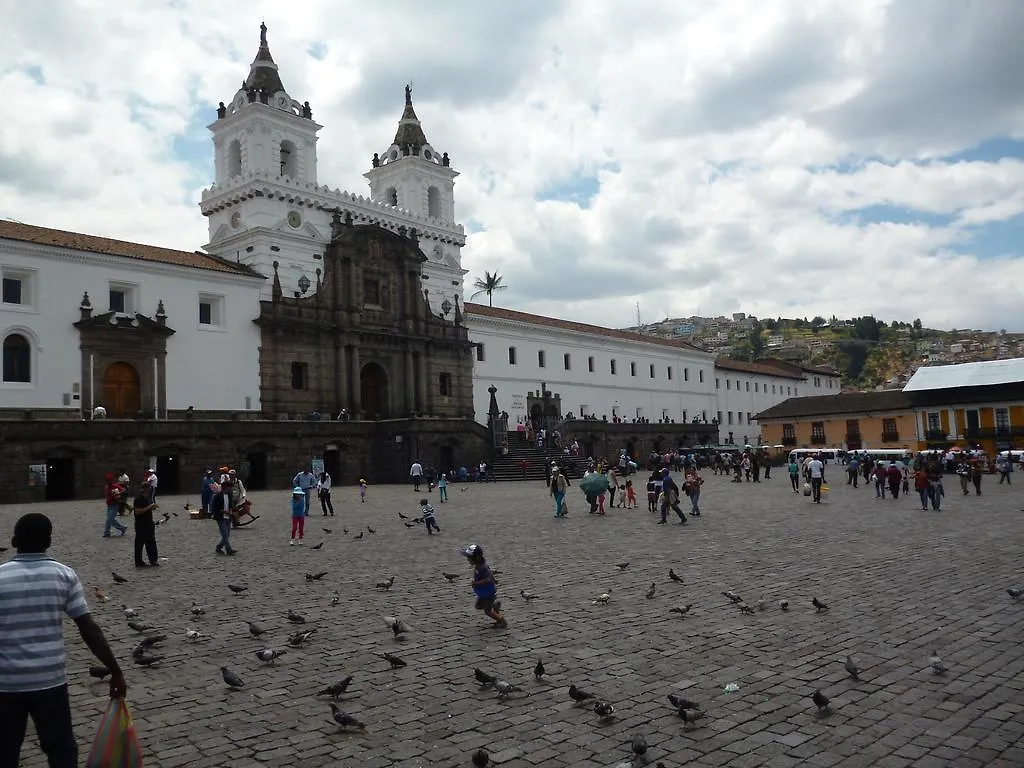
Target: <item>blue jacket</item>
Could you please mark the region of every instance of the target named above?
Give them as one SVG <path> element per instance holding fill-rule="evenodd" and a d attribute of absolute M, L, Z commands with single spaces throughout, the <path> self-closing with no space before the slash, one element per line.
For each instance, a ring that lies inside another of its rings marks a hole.
<path fill-rule="evenodd" d="M 305 505 L 305 497 L 300 497 L 293 495 L 291 501 L 291 517 L 304 517 L 306 508 Z"/>

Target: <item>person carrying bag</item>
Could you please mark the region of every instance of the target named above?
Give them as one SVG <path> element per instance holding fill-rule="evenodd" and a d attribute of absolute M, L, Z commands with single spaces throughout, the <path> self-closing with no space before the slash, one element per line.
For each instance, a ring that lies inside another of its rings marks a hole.
<path fill-rule="evenodd" d="M 93 745 L 86 763 L 86 768 L 142 768 L 143 762 L 141 749 L 130 712 L 124 698 L 119 697 L 111 699 L 107 709 L 100 722 Z"/>

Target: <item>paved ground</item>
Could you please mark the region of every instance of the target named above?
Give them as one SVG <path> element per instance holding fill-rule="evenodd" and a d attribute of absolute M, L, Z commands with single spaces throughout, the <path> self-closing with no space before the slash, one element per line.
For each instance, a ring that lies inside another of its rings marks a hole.
<path fill-rule="evenodd" d="M 999 487 L 987 478 L 983 497 L 963 497 L 952 487 L 942 513 L 924 512 L 910 500 L 876 501 L 872 490 L 835 485 L 822 507 L 791 493 L 784 477 L 756 485 L 707 477 L 702 519 L 659 527 L 645 509 L 589 516 L 574 488 L 569 518 L 553 520 L 544 486 L 530 483 L 451 487 L 452 502 L 438 507 L 439 537 L 402 527 L 396 512 L 415 513 L 417 496 L 409 488 L 373 487 L 364 506 L 352 489 L 336 489 L 338 513 L 326 535 L 320 514 L 309 518 L 308 545 L 324 541 L 322 550 L 288 546 L 287 492 L 254 494 L 262 520 L 235 534 L 236 558 L 215 557 L 215 525 L 179 517 L 158 529 L 163 568 L 138 572 L 131 567 L 131 538 L 101 540 L 101 502 L 49 505 L 56 527 L 55 556 L 75 566 L 89 589 L 98 584 L 112 599 L 89 602 L 128 671 L 129 696 L 150 768 L 185 766 L 462 766 L 483 745 L 501 766 L 611 766 L 627 759 L 631 734 L 646 733 L 652 759 L 668 766 L 870 766 L 874 768 L 1024 765 L 1024 601 L 1012 602 L 1004 589 L 1024 582 L 1021 564 L 1024 488 Z M 473 610 L 466 563 L 455 547 L 480 542 L 497 568 L 511 627 L 502 632 Z M 83 759 L 104 702 L 105 685 L 89 685 L 89 653 L 69 626 L 73 705 Z M 138 608 L 144 621 L 167 631 L 162 667 L 134 667 L 128 654 L 136 639 L 120 612 L 122 603 Z M 350 673 L 355 678 L 343 707 L 368 725 L 366 734 L 340 734 L 316 688 Z M 282 644 L 293 627 L 284 620 L 289 607 L 302 612 L 319 631 L 305 650 L 292 650 L 273 667 L 259 664 L 253 651 Z M 566 692 L 571 681 L 614 702 L 619 719 L 602 725 L 589 708 L 575 707 Z M 665 700 L 673 690 L 704 703 L 707 716 L 700 728 L 686 729 Z M 473 682 L 474 665 L 500 674 L 524 690 L 502 701 Z M 744 616 L 719 594 L 732 587 L 753 604 L 763 592 L 771 604 L 765 612 Z M 413 626 L 407 642 L 396 643 L 381 619 L 396 614 Z M 817 717 L 809 696 L 818 687 L 831 697 L 835 712 Z M 247 683 L 242 691 L 227 691 L 217 669 L 225 664 Z M 256 619 L 272 629 L 261 643 L 248 636 L 244 619 Z M 933 648 L 950 664 L 948 676 L 934 676 L 927 666 Z M 394 673 L 375 653 L 397 651 L 410 665 Z M 851 652 L 863 670 L 861 683 L 847 679 L 842 661 Z M 2 507 L 0 529 L 7 532 L 26 507 Z M 44 765 L 32 735 L 22 756 L 24 766 Z M 539 656 L 549 671 L 548 683 L 535 683 L 530 672 Z M 213 637 L 195 646 L 184 641 L 186 626 Z M 187 611 L 194 599 L 207 608 L 205 620 L 192 621 Z M 391 592 L 375 592 L 374 583 L 391 574 L 397 577 Z M 667 609 L 685 602 L 695 606 L 684 620 Z M 324 581 L 307 585 L 304 572 L 329 570 Z M 819 615 L 810 608 L 812 595 L 832 606 Z M 131 579 L 125 586 L 111 584 L 112 567 Z M 164 509 L 182 511 L 183 497 L 165 499 Z M 541 596 L 529 604 L 517 597 L 522 587 Z M 249 585 L 244 596 L 231 595 L 228 582 Z M 591 605 L 591 596 L 610 591 L 608 605 Z M 441 571 L 465 573 L 466 578 L 447 584 Z M 684 578 L 685 586 L 667 580 L 670 565 Z M 378 533 L 352 540 L 369 523 Z M 792 602 L 785 614 L 775 604 L 783 596 Z M 332 590 L 341 593 L 340 605 L 329 605 Z M 657 596 L 643 598 L 653 581 Z"/>

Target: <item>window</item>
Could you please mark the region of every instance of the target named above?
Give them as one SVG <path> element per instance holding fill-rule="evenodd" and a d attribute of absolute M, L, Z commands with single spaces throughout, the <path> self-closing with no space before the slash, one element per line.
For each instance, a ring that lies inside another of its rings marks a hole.
<path fill-rule="evenodd" d="M 595 359 L 591 355 L 588 359 L 588 371 L 593 374 L 595 370 Z"/>
<path fill-rule="evenodd" d="M 241 146 L 240 141 L 236 139 L 230 142 L 228 149 L 227 168 L 227 175 L 229 179 L 234 178 L 241 175 L 242 171 Z"/>
<path fill-rule="evenodd" d="M 782 425 L 782 437 L 783 443 L 788 445 L 796 443 L 795 426 L 791 423 L 786 423 Z"/>
<path fill-rule="evenodd" d="M 746 415 L 746 422 L 749 426 L 753 420 L 752 416 L 752 412 L 747 412 Z"/>
<path fill-rule="evenodd" d="M 833 381 L 830 377 L 827 381 L 827 385 L 829 389 L 832 389 L 833 387 Z"/>
<path fill-rule="evenodd" d="M 791 389 L 788 385 L 787 387 L 787 395 L 791 395 L 792 393 Z"/>
<path fill-rule="evenodd" d="M 11 333 L 3 340 L 3 364 L 2 379 L 4 383 L 31 383 L 31 347 L 27 337 L 18 333 Z"/>
<path fill-rule="evenodd" d="M 824 428 L 824 422 L 812 422 L 811 427 L 811 443 L 818 444 L 824 444 L 826 440 Z"/>
<path fill-rule="evenodd" d="M 452 376 L 450 373 L 439 373 L 439 392 L 441 396 L 449 397 L 453 395 Z"/>
<path fill-rule="evenodd" d="M 745 391 L 748 392 L 750 391 L 750 382 L 748 381 L 746 382 L 745 383 Z"/>
<path fill-rule="evenodd" d="M 569 353 L 563 353 L 563 365 L 565 371 L 571 370 L 571 358 Z"/>
<path fill-rule="evenodd" d="M 441 194 L 439 189 L 432 185 L 428 190 L 428 197 L 427 201 L 428 207 L 428 216 L 435 218 L 441 218 Z"/>
<path fill-rule="evenodd" d="M 899 437 L 897 429 L 897 422 L 895 418 L 884 418 L 882 424 L 882 440 L 891 442 L 898 441 Z"/>
<path fill-rule="evenodd" d="M 517 365 L 517 360 L 516 347 L 510 346 L 508 349 L 508 359 L 510 365 Z"/>
<path fill-rule="evenodd" d="M 476 360 L 479 362 L 485 362 L 485 355 L 484 344 L 481 343 L 476 345 Z"/>
<path fill-rule="evenodd" d="M 616 375 L 617 371 L 616 360 L 611 358 L 610 363 L 610 372 L 612 375 Z"/>
<path fill-rule="evenodd" d="M 927 431 L 932 432 L 939 432 L 942 430 L 941 423 L 941 418 L 939 412 L 930 412 L 926 414 L 927 424 Z"/>
<path fill-rule="evenodd" d="M 760 383 L 756 382 L 754 384 L 754 389 L 755 393 L 759 392 L 759 384 Z"/>
<path fill-rule="evenodd" d="M 667 379 L 672 381 L 673 377 L 673 370 L 672 366 L 668 366 L 667 369 Z"/>
<path fill-rule="evenodd" d="M 665 423 L 669 422 L 669 413 L 668 409 L 662 409 L 661 416 L 661 421 Z M 686 413 L 687 412 L 683 411 L 683 416 L 682 418 L 684 423 L 686 420 Z"/>
<path fill-rule="evenodd" d="M 687 410 L 684 409 L 682 412 L 682 422 L 685 423 L 687 422 Z M 664 414 L 667 420 L 667 409 L 664 413 Z"/>
<path fill-rule="evenodd" d="M 776 386 L 774 383 L 772 386 L 772 394 L 776 394 Z"/>
<path fill-rule="evenodd" d="M 291 362 L 291 383 L 292 389 L 299 390 L 307 390 L 309 385 L 308 376 L 308 364 L 301 362 Z"/>
<path fill-rule="evenodd" d="M 704 375 L 703 370 L 699 370 L 698 372 L 699 376 L 699 383 L 703 383 L 704 381 Z"/>
<path fill-rule="evenodd" d="M 740 389 L 740 380 L 736 380 L 736 390 L 739 391 Z"/>
<path fill-rule="evenodd" d="M 381 300 L 380 281 L 373 279 L 364 279 L 363 284 L 363 301 L 364 305 L 381 306 Z"/>
<path fill-rule="evenodd" d="M 639 422 L 643 417 L 643 408 L 639 407 L 637 408 L 636 409 L 636 418 Z"/>
<path fill-rule="evenodd" d="M 397 207 L 399 202 L 398 197 L 397 190 L 393 187 L 389 187 L 385 192 L 385 203 L 390 206 Z"/>
<path fill-rule="evenodd" d="M 994 414 L 995 426 L 998 431 L 1008 430 L 1010 426 L 1009 408 L 994 408 Z"/>
<path fill-rule="evenodd" d="M 538 368 L 546 368 L 546 358 L 544 350 L 538 350 L 537 356 L 538 362 Z"/>
<path fill-rule="evenodd" d="M 731 390 L 731 380 L 728 380 L 727 378 L 726 382 L 727 386 L 727 390 Z"/>
<path fill-rule="evenodd" d="M 295 145 L 290 141 L 286 140 L 281 142 L 280 147 L 280 175 L 285 177 L 298 178 L 298 153 Z"/>
<path fill-rule="evenodd" d="M 630 362 L 630 375 L 634 377 L 636 376 L 636 363 L 634 362 Z"/>
<path fill-rule="evenodd" d="M 688 382 L 689 380 L 689 372 L 688 368 L 684 368 L 684 381 Z"/>
<path fill-rule="evenodd" d="M 2 280 L 2 300 L 3 304 L 18 305 L 24 304 L 23 297 L 23 280 L 17 277 L 9 277 L 5 274 Z"/>
<path fill-rule="evenodd" d="M 722 411 L 717 411 L 717 422 L 718 424 L 722 424 Z"/>
<path fill-rule="evenodd" d="M 116 312 L 124 314 L 132 314 L 135 309 L 135 296 L 136 286 L 124 283 L 111 282 L 109 286 L 109 296 L 108 311 Z"/>
<path fill-rule="evenodd" d="M 224 325 L 223 306 L 223 297 L 217 296 L 200 294 L 199 299 L 199 325 L 205 328 L 219 328 Z"/>
<path fill-rule="evenodd" d="M 727 416 L 728 424 L 731 425 L 734 423 L 734 415 L 732 411 L 728 411 L 730 412 L 727 412 Z"/>
<path fill-rule="evenodd" d="M 581 418 L 584 418 L 590 415 L 590 409 L 589 405 L 585 404 L 581 404 L 579 407 L 580 415 Z"/>
<path fill-rule="evenodd" d="M 125 291 L 118 289 L 111 288 L 109 292 L 109 311 L 124 313 L 126 310 L 127 300 L 127 296 Z"/>
<path fill-rule="evenodd" d="M 795 396 L 799 396 L 798 388 L 794 386 L 793 391 L 793 395 Z"/>
<path fill-rule="evenodd" d="M 860 435 L 859 420 L 857 419 L 846 419 L 847 441 L 860 441 L 861 439 Z"/>
<path fill-rule="evenodd" d="M 720 379 L 716 377 L 715 381 L 715 385 L 716 389 L 720 389 Z"/>
<path fill-rule="evenodd" d="M 653 379 L 654 377 L 655 379 L 655 365 L 650 363 L 649 368 L 649 378 Z"/>

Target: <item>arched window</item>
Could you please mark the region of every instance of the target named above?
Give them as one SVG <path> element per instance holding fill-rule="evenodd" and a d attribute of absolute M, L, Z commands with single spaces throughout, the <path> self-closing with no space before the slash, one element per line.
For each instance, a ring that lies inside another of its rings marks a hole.
<path fill-rule="evenodd" d="M 441 218 L 441 196 L 440 191 L 437 187 L 431 186 L 428 190 L 428 197 L 427 201 L 428 205 L 428 216 L 435 218 Z"/>
<path fill-rule="evenodd" d="M 3 340 L 3 382 L 14 383 L 31 383 L 31 345 L 24 335 L 12 333 Z"/>
<path fill-rule="evenodd" d="M 228 178 L 234 178 L 241 175 L 241 146 L 240 141 L 236 139 L 230 142 L 228 149 L 227 170 L 227 174 Z"/>
<path fill-rule="evenodd" d="M 386 190 L 385 195 L 385 200 L 386 204 L 397 207 L 398 205 L 398 197 L 397 190 L 393 187 L 391 187 Z"/>
<path fill-rule="evenodd" d="M 298 178 L 298 155 L 296 147 L 291 141 L 286 140 L 281 142 L 280 147 L 280 175 L 284 177 Z"/>

